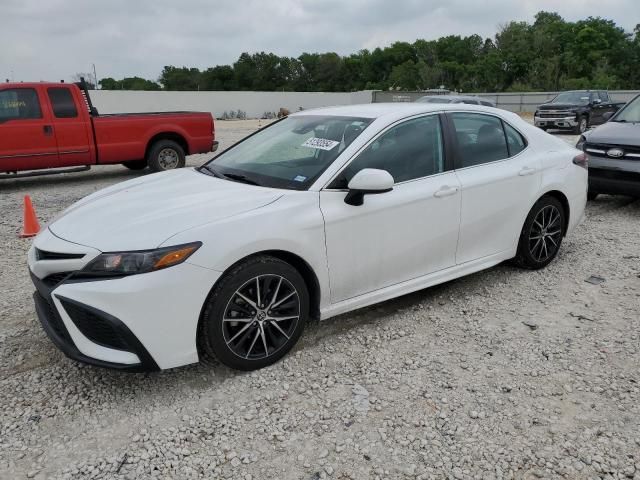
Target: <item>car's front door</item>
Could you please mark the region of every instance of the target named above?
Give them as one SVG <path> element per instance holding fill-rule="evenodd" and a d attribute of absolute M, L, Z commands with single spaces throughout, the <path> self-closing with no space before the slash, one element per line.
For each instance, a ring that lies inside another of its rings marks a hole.
<path fill-rule="evenodd" d="M 0 90 L 0 172 L 14 171 L 43 168 L 57 165 L 58 157 L 56 138 L 54 130 L 49 119 L 49 112 L 43 109 L 36 89 L 19 87 Z"/>
<path fill-rule="evenodd" d="M 433 114 L 403 121 L 391 127 L 377 137 L 320 192 L 320 205 L 325 221 L 326 242 L 331 292 L 331 301 L 335 303 L 453 266 L 458 235 L 460 207 L 459 184 L 446 159 L 440 115 Z M 363 205 L 355 206 L 344 203 L 348 181 L 363 168 L 374 168 L 386 170 L 395 178 L 394 190 L 385 193 L 365 195 Z"/>
<path fill-rule="evenodd" d="M 534 201 L 541 182 L 541 161 L 527 145 L 526 140 L 517 130 L 496 116 L 488 114 L 461 112 L 448 114 L 456 140 L 456 172 L 461 185 L 461 220 L 456 262 L 461 264 L 507 251 L 516 243 L 526 216 Z"/>

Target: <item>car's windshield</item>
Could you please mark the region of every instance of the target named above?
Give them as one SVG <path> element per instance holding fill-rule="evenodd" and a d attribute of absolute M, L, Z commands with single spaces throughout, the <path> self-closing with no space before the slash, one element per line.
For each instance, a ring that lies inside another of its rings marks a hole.
<path fill-rule="evenodd" d="M 618 122 L 625 122 L 636 123 L 640 122 L 640 96 L 638 96 L 623 107 L 612 120 Z"/>
<path fill-rule="evenodd" d="M 336 116 L 306 115 L 302 116 L 296 115 L 277 122 L 249 137 L 221 154 L 204 166 L 216 175 L 238 181 L 264 186 L 302 190 L 306 189 L 362 132 L 374 119 Z"/>
<path fill-rule="evenodd" d="M 588 104 L 590 99 L 590 94 L 587 92 L 563 92 L 556 96 L 550 103 L 564 103 L 577 104 L 579 105 L 584 104 Z"/>

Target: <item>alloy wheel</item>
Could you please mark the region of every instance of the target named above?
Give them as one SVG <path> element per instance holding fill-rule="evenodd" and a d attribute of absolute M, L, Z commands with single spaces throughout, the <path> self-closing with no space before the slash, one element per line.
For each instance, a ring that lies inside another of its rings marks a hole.
<path fill-rule="evenodd" d="M 225 308 L 223 316 L 223 337 L 228 348 L 236 355 L 242 358 L 253 360 L 263 359 L 276 353 L 292 336 L 300 319 L 300 297 L 292 283 L 282 276 L 273 274 L 265 274 L 250 279 L 234 292 Z"/>
<path fill-rule="evenodd" d="M 162 169 L 167 170 L 173 169 L 177 167 L 179 163 L 179 159 L 178 152 L 171 148 L 164 148 L 159 152 L 158 157 L 158 162 Z"/>
<path fill-rule="evenodd" d="M 538 262 L 544 262 L 556 253 L 560 245 L 562 233 L 561 215 L 558 209 L 553 205 L 547 205 L 538 212 L 531 227 L 529 238 L 529 250 L 533 258 Z"/>

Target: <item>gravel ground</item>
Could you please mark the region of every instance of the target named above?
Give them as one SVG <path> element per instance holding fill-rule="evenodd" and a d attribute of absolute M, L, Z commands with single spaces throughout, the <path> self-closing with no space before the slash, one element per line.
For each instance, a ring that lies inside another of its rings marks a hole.
<path fill-rule="evenodd" d="M 113 165 L 74 175 L 7 181 L 0 184 L 0 237 L 2 244 L 0 266 L 0 478 L 119 478 L 358 479 L 435 478 L 522 479 L 545 478 L 591 479 L 640 478 L 640 247 L 640 201 L 622 197 L 603 196 L 588 205 L 586 221 L 566 240 L 557 260 L 543 271 L 529 272 L 505 265 L 308 327 L 296 349 L 284 361 L 255 373 L 239 373 L 214 364 L 198 365 L 152 374 L 125 374 L 79 365 L 65 358 L 46 338 L 35 316 L 24 258 L 30 242 L 15 237 L 20 227 L 22 195 L 31 194 L 41 220 L 46 222 L 72 202 L 104 186 L 141 174 Z M 249 133 L 257 122 L 217 122 L 223 147 Z M 598 286 L 584 281 L 592 274 L 606 279 Z M 204 156 L 193 156 L 187 164 L 198 165 Z"/>

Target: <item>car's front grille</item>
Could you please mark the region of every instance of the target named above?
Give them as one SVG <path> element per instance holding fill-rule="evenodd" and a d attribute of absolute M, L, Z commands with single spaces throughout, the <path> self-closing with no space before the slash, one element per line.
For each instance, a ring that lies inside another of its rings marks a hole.
<path fill-rule="evenodd" d="M 586 143 L 584 146 L 584 151 L 590 155 L 598 157 L 617 159 L 636 160 L 640 161 L 640 146 L 621 145 L 596 143 Z M 608 153 L 611 149 L 621 150 L 622 155 L 613 156 Z"/>
<path fill-rule="evenodd" d="M 114 326 L 100 315 L 87 308 L 81 306 L 75 302 L 60 298 L 60 301 L 68 315 L 81 333 L 90 340 L 105 347 L 120 350 L 131 350 L 126 340 Z"/>
<path fill-rule="evenodd" d="M 74 272 L 60 272 L 49 275 L 42 280 L 45 285 L 50 288 L 54 287 L 70 276 Z"/>
<path fill-rule="evenodd" d="M 59 260 L 78 259 L 82 258 L 86 255 L 84 254 L 54 252 L 41 250 L 37 248 L 35 250 L 37 260 Z"/>
<path fill-rule="evenodd" d="M 614 181 L 635 182 L 640 184 L 640 173 L 626 171 L 595 168 L 589 168 L 589 173 L 590 179 L 600 179 Z"/>
<path fill-rule="evenodd" d="M 539 111 L 538 113 L 538 117 L 543 118 L 557 118 L 562 117 L 575 116 L 575 113 L 570 111 L 556 110 L 558 111 Z"/>

